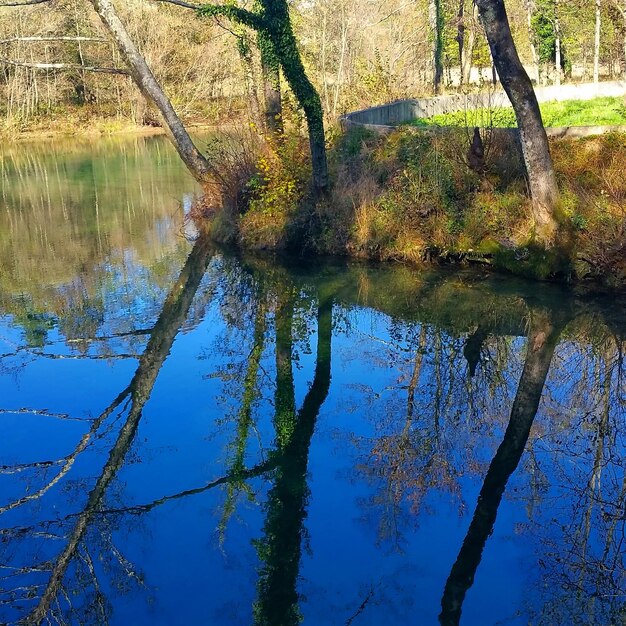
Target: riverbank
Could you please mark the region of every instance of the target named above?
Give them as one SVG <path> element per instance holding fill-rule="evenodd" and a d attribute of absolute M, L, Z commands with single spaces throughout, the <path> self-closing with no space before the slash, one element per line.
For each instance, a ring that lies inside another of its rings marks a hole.
<path fill-rule="evenodd" d="M 336 133 L 328 152 L 332 183 L 328 196 L 313 203 L 307 193 L 306 145 L 291 139 L 278 148 L 264 150 L 256 163 L 242 169 L 254 172 L 243 186 L 244 192 L 225 199 L 223 210 L 217 211 L 201 202 L 194 211 L 217 240 L 253 250 L 282 250 L 347 256 L 382 261 L 397 261 L 415 264 L 440 263 L 478 264 L 536 279 L 585 282 L 613 289 L 626 288 L 626 178 L 622 170 L 626 159 L 626 135 L 616 133 L 579 139 L 552 140 L 552 150 L 562 195 L 559 213 L 568 241 L 567 247 L 557 246 L 548 251 L 535 245 L 523 165 L 510 135 L 490 131 L 484 135 L 485 161 L 473 164 L 470 149 L 471 138 L 465 129 L 443 133 L 417 133 L 402 128 L 383 136 L 357 126 L 345 133 Z"/>
<path fill-rule="evenodd" d="M 36 141 L 61 137 L 79 137 L 92 138 L 122 135 L 153 136 L 165 135 L 166 131 L 156 117 L 147 119 L 140 123 L 131 118 L 117 115 L 106 115 L 96 108 L 84 105 L 79 107 L 68 107 L 60 111 L 24 122 L 0 125 L 0 140 L 4 142 L 16 143 Z M 225 113 L 216 118 L 210 119 L 197 116 L 184 122 L 191 132 L 216 130 L 233 128 L 239 125 L 244 115 L 239 110 L 234 116 Z"/>

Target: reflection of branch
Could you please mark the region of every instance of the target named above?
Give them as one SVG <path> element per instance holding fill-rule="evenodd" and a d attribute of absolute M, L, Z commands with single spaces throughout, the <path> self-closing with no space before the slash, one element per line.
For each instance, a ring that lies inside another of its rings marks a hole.
<path fill-rule="evenodd" d="M 245 454 L 249 433 L 253 425 L 252 411 L 259 394 L 258 377 L 260 362 L 264 349 L 265 332 L 266 328 L 265 309 L 264 303 L 260 300 L 257 304 L 253 336 L 253 345 L 248 360 L 248 365 L 243 384 L 243 395 L 237 421 L 236 438 L 232 445 L 234 452 L 234 457 L 230 467 L 230 474 L 236 474 L 244 469 Z M 229 519 L 234 511 L 238 484 L 232 481 L 228 487 L 226 501 L 219 525 L 220 541 L 224 540 L 225 530 Z"/>
<path fill-rule="evenodd" d="M 13 415 L 20 414 L 27 414 L 48 417 L 70 421 L 93 421 L 93 418 L 86 418 L 72 417 L 68 414 L 51 412 L 46 409 L 37 409 L 21 408 L 19 409 L 0 409 L 0 415 L 5 414 Z"/>
<path fill-rule="evenodd" d="M 445 626 L 457 626 L 460 620 L 463 602 L 467 591 L 472 585 L 488 538 L 492 533 L 500 503 L 508 481 L 520 462 L 537 412 L 547 376 L 562 327 L 552 322 L 549 316 L 538 312 L 531 324 L 526 359 L 511 412 L 509 423 L 502 441 L 490 465 L 480 493 L 474 515 L 461 549 L 446 584 L 442 600 L 442 611 L 439 617 L 440 623 Z"/>
<path fill-rule="evenodd" d="M 102 424 L 130 393 L 130 386 L 123 390 L 108 408 L 94 421 L 90 429 L 81 439 L 78 445 L 72 453 L 60 461 L 63 465 L 61 469 L 57 475 L 43 487 L 37 491 L 1 507 L 0 508 L 0 514 L 4 513 L 43 496 L 46 492 L 61 480 L 71 469 L 76 459 L 85 449 L 93 436 L 98 430 Z"/>
<path fill-rule="evenodd" d="M 24 623 L 28 625 L 37 625 L 42 622 L 56 597 L 67 569 L 97 510 L 110 483 L 122 465 L 137 430 L 144 406 L 150 396 L 158 374 L 188 313 L 207 266 L 212 248 L 206 238 L 200 238 L 196 243 L 187 260 L 178 279 L 168 294 L 147 346 L 129 386 L 131 401 L 131 407 L 126 421 L 119 431 L 118 437 L 110 451 L 109 457 L 88 498 L 85 507 L 79 515 L 65 547 L 54 563 L 52 571 L 45 590 L 38 604 L 25 619 Z"/>
<path fill-rule="evenodd" d="M 190 496 L 202 494 L 218 486 L 226 484 L 237 483 L 254 478 L 271 471 L 280 463 L 281 457 L 280 453 L 274 453 L 267 460 L 249 469 L 244 469 L 237 472 L 233 472 L 214 480 L 201 487 L 191 489 L 171 495 L 160 498 L 150 503 L 146 504 L 116 509 L 106 509 L 98 512 L 103 515 L 125 513 L 139 513 L 148 512 L 157 507 L 171 501 L 184 498 Z"/>

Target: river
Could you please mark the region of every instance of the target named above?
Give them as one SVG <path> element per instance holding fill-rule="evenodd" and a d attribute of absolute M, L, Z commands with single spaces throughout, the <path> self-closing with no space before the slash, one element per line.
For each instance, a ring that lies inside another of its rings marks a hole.
<path fill-rule="evenodd" d="M 223 251 L 202 238 L 193 240 L 182 222 L 197 190 L 163 137 L 24 143 L 0 152 L 0 623 L 272 625 L 620 624 L 626 613 L 625 527 L 626 515 L 626 384 L 623 357 L 626 340 L 624 302 L 475 270 L 430 270 L 332 260 L 277 259 Z"/>

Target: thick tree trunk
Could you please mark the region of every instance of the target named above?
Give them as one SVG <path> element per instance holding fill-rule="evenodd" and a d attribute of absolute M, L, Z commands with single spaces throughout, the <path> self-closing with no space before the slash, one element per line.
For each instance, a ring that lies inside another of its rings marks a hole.
<path fill-rule="evenodd" d="M 544 244 L 553 243 L 558 226 L 555 216 L 555 208 L 558 202 L 559 194 L 547 137 L 543 124 L 537 99 L 531 82 L 520 60 L 512 38 L 509 22 L 503 0 L 476 0 L 480 17 L 484 27 L 501 83 L 510 100 L 516 115 L 531 194 L 537 240 Z"/>
<path fill-rule="evenodd" d="M 130 73 L 135 83 L 147 100 L 156 106 L 162 115 L 175 147 L 182 160 L 195 178 L 202 183 L 206 182 L 210 179 L 211 168 L 208 162 L 194 144 L 172 105 L 132 40 L 118 16 L 110 0 L 89 0 L 115 41 L 122 57 L 129 67 Z"/>
<path fill-rule="evenodd" d="M 487 541 L 493 530 L 499 507 L 508 481 L 520 462 L 537 412 L 550 366 L 562 327 L 560 323 L 556 325 L 544 311 L 533 315 L 528 341 L 526 359 L 511 412 L 509 423 L 502 441 L 490 465 L 481 490 L 475 512 L 463 544 L 446 583 L 439 620 L 443 626 L 457 626 L 460 621 L 463 602 L 468 589 L 472 586 Z"/>
<path fill-rule="evenodd" d="M 324 192 L 328 187 L 328 172 L 322 107 L 320 97 L 307 75 L 299 55 L 295 38 L 290 29 L 285 28 L 275 40 L 275 44 L 279 52 L 278 56 L 280 60 L 284 75 L 299 104 L 303 110 L 307 121 L 312 164 L 313 186 L 317 192 Z"/>

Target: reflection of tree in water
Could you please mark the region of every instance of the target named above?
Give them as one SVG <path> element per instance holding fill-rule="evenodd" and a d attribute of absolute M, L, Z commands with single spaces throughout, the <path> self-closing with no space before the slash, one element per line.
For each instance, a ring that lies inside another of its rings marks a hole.
<path fill-rule="evenodd" d="M 567 397 L 572 399 L 568 413 L 557 416 L 548 426 L 545 437 L 552 446 L 537 446 L 538 466 L 550 479 L 553 498 L 550 510 L 532 505 L 529 521 L 524 528 L 545 557 L 541 562 L 538 583 L 545 599 L 540 608 L 529 606 L 529 612 L 538 624 L 553 624 L 622 623 L 626 615 L 626 564 L 624 560 L 624 539 L 626 532 L 626 432 L 624 428 L 626 413 L 626 381 L 624 377 L 623 356 L 626 345 L 625 341 L 600 325 L 590 337 L 589 347 L 583 355 L 573 353 L 560 364 L 560 377 L 565 380 Z M 530 500 L 533 494 L 523 494 Z"/>
<path fill-rule="evenodd" d="M 529 347 L 503 441 L 489 467 L 478 504 L 465 541 L 449 577 L 443 599 L 441 623 L 458 623 L 465 593 L 472 584 L 487 540 L 491 533 L 508 479 L 525 457 L 516 486 L 527 480 L 529 531 L 537 541 L 539 570 L 545 570 L 526 608 L 543 623 L 613 623 L 623 617 L 626 592 L 626 573 L 622 555 L 626 498 L 623 425 L 625 384 L 622 368 L 623 342 L 597 318 L 579 316 L 563 335 L 562 328 L 573 315 L 566 305 L 552 310 L 533 305 L 529 311 Z M 480 450 L 491 437 L 479 424 L 493 425 L 508 404 L 509 392 L 501 387 L 516 374 L 501 368 L 516 350 L 509 342 L 494 341 L 485 325 L 460 342 L 436 329 L 433 334 L 422 324 L 410 335 L 414 361 L 406 360 L 408 368 L 391 392 L 397 392 L 396 399 L 379 395 L 372 411 L 391 413 L 383 434 L 369 442 L 369 456 L 360 469 L 379 490 L 368 504 L 373 515 L 380 515 L 382 538 L 395 537 L 408 520 L 407 509 L 416 516 L 429 492 L 455 491 L 454 484 L 461 476 L 483 474 Z M 402 334 L 396 329 L 390 332 L 393 341 L 390 362 L 403 352 Z M 547 390 L 543 387 L 558 337 L 562 337 Z M 460 355 L 467 361 L 467 371 L 456 377 L 447 370 L 459 370 Z M 540 420 L 531 431 L 542 393 L 544 397 Z M 419 403 L 420 387 L 429 402 Z M 486 362 L 475 356 L 490 351 Z M 504 347 L 506 360 L 497 356 Z M 471 383 L 476 376 L 480 379 L 476 388 Z M 490 362 L 498 367 L 489 373 Z M 447 346 L 441 360 L 441 345 Z M 444 360 L 444 370 L 436 366 Z"/>
<path fill-rule="evenodd" d="M 414 515 L 428 509 L 427 493 L 445 490 L 459 499 L 461 476 L 485 476 L 481 497 L 444 594 L 442 622 L 457 623 L 465 593 L 473 580 L 511 473 L 533 472 L 537 478 L 525 496 L 545 580 L 556 580 L 566 591 L 551 601 L 542 590 L 544 623 L 572 602 L 595 588 L 623 589 L 620 543 L 626 502 L 620 428 L 614 408 L 625 404 L 618 341 L 593 349 L 589 325 L 570 323 L 561 338 L 540 413 L 534 418 L 562 323 L 549 307 L 513 302 L 514 315 L 492 315 L 488 307 L 467 314 L 456 304 L 439 319 L 423 298 L 415 318 L 405 321 L 402 315 L 390 315 L 386 322 L 390 339 L 384 347 L 376 340 L 377 366 L 399 373 L 391 389 L 362 388 L 370 399 L 380 428 L 373 439 L 358 442 L 368 458 L 358 470 L 377 491 L 368 508 L 387 520 L 385 533 L 401 533 L 401 508 Z M 109 456 L 83 510 L 61 524 L 0 531 L 13 542 L 38 540 L 33 566 L 42 571 L 12 572 L 13 590 L 37 606 L 31 624 L 47 615 L 70 618 L 65 596 L 78 584 L 88 589 L 73 609 L 88 622 L 103 621 L 114 605 L 97 583 L 95 553 L 114 555 L 111 571 L 122 587 L 129 579 L 141 584 L 141 577 L 112 544 L 112 531 L 123 514 L 145 514 L 172 501 L 224 487 L 225 499 L 218 531 L 223 535 L 236 508 L 239 493 L 253 496 L 250 480 L 262 478 L 268 487 L 262 536 L 254 542 L 259 559 L 257 596 L 253 609 L 255 623 L 293 626 L 302 620 L 298 582 L 306 534 L 305 525 L 309 495 L 307 467 L 317 416 L 329 390 L 333 302 L 338 318 L 349 319 L 349 308 L 360 298 L 350 291 L 351 276 L 325 290 L 313 281 L 308 285 L 279 272 L 275 276 L 223 258 L 210 278 L 220 297 L 216 305 L 229 330 L 218 340 L 228 365 L 218 372 L 230 401 L 230 415 L 218 425 L 232 427 L 223 477 L 141 505 L 106 509 L 104 500 L 117 471 L 125 461 L 154 380 L 185 317 L 200 320 L 209 301 L 205 297 L 190 314 L 192 293 L 198 288 L 210 252 L 197 243 L 153 330 L 147 328 L 149 340 L 132 383 L 91 426 L 88 441 L 103 429 L 115 428 Z M 316 373 L 300 409 L 296 408 L 294 366 L 313 303 L 317 329 Z M 256 464 L 248 458 L 261 404 L 273 402 L 274 448 L 262 451 Z M 546 504 L 546 494 L 555 475 L 562 482 L 563 506 L 574 501 L 575 511 L 565 510 L 558 517 L 573 522 L 562 531 L 546 522 L 556 507 Z M 568 453 L 577 463 L 559 462 L 550 447 L 560 440 L 559 454 Z M 502 430 L 501 445 L 489 464 L 492 443 Z M 562 546 L 575 545 L 568 562 L 563 561 Z M 568 377 L 571 382 L 559 393 L 554 384 Z M 95 530 L 106 530 L 102 544 L 94 541 Z M 33 588 L 32 580 L 46 576 L 47 583 Z M 518 336 L 528 335 L 525 357 Z M 275 353 L 267 356 L 274 331 Z M 68 458 L 52 469 L 64 471 Z M 271 359 L 274 378 L 264 369 Z M 618 615 L 620 601 L 616 600 L 612 615 Z M 379 297 L 377 289 L 369 291 L 368 298 Z M 606 607 L 608 600 L 598 596 L 598 604 Z M 586 604 L 586 614 L 600 615 Z M 441 293 L 432 299 L 441 307 Z M 573 408 L 564 417 L 563 407 Z"/>
<path fill-rule="evenodd" d="M 78 558 L 85 566 L 77 569 L 78 582 L 82 582 L 85 571 L 89 572 L 95 592 L 94 606 L 87 605 L 86 610 L 99 612 L 101 618 L 105 618 L 106 603 L 99 588 L 90 553 L 84 542 L 89 527 L 97 515 L 109 485 L 122 465 L 136 434 L 143 408 L 151 393 L 158 374 L 187 315 L 210 258 L 212 249 L 207 240 L 201 238 L 194 247 L 176 282 L 167 297 L 136 371 L 130 383 L 92 424 L 73 452 L 61 462 L 60 469 L 53 479 L 36 491 L 2 507 L 0 513 L 15 509 L 42 496 L 69 472 L 77 459 L 102 428 L 109 427 L 111 418 L 118 422 L 126 414 L 102 471 L 90 493 L 82 511 L 71 516 L 71 530 L 67 536 L 49 538 L 65 542 L 62 551 L 53 558 L 13 571 L 18 575 L 34 572 L 49 572 L 47 582 L 43 585 L 17 587 L 17 593 L 24 596 L 9 598 L 12 606 L 20 606 L 18 601 L 36 604 L 24 619 L 24 624 L 40 624 L 50 610 L 57 621 L 63 620 L 64 613 L 73 611 L 73 602 L 63 583 L 68 569 Z M 120 564 L 127 565 L 125 560 L 118 552 L 116 556 Z M 37 529 L 33 532 L 37 535 L 42 531 Z"/>
<path fill-rule="evenodd" d="M 288 422 L 287 412 L 295 406 L 293 380 L 285 371 L 280 374 L 281 382 L 276 394 L 282 399 L 276 407 L 277 427 L 277 447 L 280 459 L 274 472 L 273 485 L 268 495 L 263 539 L 257 542 L 257 550 L 262 563 L 258 586 L 258 599 L 254 609 L 256 625 L 292 626 L 301 622 L 297 586 L 304 533 L 304 523 L 309 492 L 307 481 L 308 456 L 318 414 L 330 387 L 331 364 L 332 300 L 321 300 L 318 305 L 317 320 L 317 353 L 314 379 L 301 408 Z M 277 319 L 277 336 L 292 325 L 285 320 Z M 276 311 L 279 317 L 290 315 L 289 305 Z M 286 334 L 280 338 L 280 342 L 291 343 Z M 287 346 L 280 346 L 286 350 L 280 358 L 287 357 Z M 281 367 L 287 368 L 286 363 L 277 363 Z"/>
<path fill-rule="evenodd" d="M 494 427 L 503 424 L 511 390 L 510 382 L 517 374 L 518 365 L 510 340 L 485 333 L 479 346 L 475 346 L 476 356 L 472 362 L 467 362 L 467 346 L 475 336 L 447 330 L 423 323 L 400 328 L 396 323 L 390 332 L 391 339 L 386 352 L 379 350 L 378 355 L 387 354 L 386 367 L 398 372 L 395 383 L 376 393 L 372 388 L 365 391 L 376 398 L 371 410 L 377 432 L 374 438 L 363 438 L 358 443 L 364 459 L 358 468 L 374 489 L 367 508 L 369 517 L 377 519 L 379 540 L 392 542 L 396 548 L 402 549 L 402 530 L 429 510 L 428 495 L 433 491 L 446 492 L 461 510 L 466 506 L 462 498 L 461 481 L 464 476 L 482 471 L 484 461 L 476 453 L 485 442 L 492 440 Z"/>
<path fill-rule="evenodd" d="M 133 140 L 100 140 L 97 145 L 73 140 L 70 144 L 44 143 L 23 148 L 4 147 L 0 152 L 0 178 L 3 190 L 0 207 L 0 314 L 13 314 L 16 323 L 24 328 L 28 345 L 41 349 L 51 328 L 58 328 L 72 346 L 79 344 L 72 341 L 83 338 L 83 346 L 100 331 L 106 336 L 128 330 L 137 311 L 128 312 L 129 299 L 123 290 L 113 291 L 119 284 L 115 275 L 127 276 L 127 291 L 141 283 L 143 299 L 153 290 L 155 311 L 172 279 L 171 268 L 179 267 L 186 252 L 174 234 L 180 219 L 179 202 L 194 185 L 180 166 L 174 153 L 163 146 L 160 138 L 137 138 Z M 116 321 L 112 311 L 122 312 L 122 318 Z M 101 328 L 105 313 L 110 327 Z M 98 340 L 98 349 L 106 345 Z"/>
<path fill-rule="evenodd" d="M 22 602 L 32 607 L 24 623 L 38 624 L 49 616 L 58 621 L 69 619 L 106 623 L 112 604 L 105 596 L 98 579 L 103 567 L 116 581 L 113 586 L 123 591 L 132 582 L 143 584 L 141 576 L 114 545 L 112 535 L 116 517 L 125 513 L 141 514 L 174 499 L 188 497 L 225 484 L 228 496 L 222 523 L 226 524 L 237 490 L 244 489 L 246 479 L 266 475 L 274 482 L 268 498 L 265 536 L 257 545 L 261 562 L 255 618 L 259 624 L 296 624 L 299 620 L 297 583 L 308 489 L 306 483 L 308 452 L 318 412 L 327 394 L 330 382 L 330 345 L 332 326 L 332 306 L 330 298 L 320 302 L 317 315 L 318 347 L 314 380 L 299 411 L 295 410 L 292 366 L 294 297 L 275 298 L 276 362 L 275 426 L 276 446 L 265 461 L 249 469 L 245 466 L 245 449 L 253 419 L 252 413 L 258 392 L 257 377 L 265 342 L 267 303 L 271 296 L 262 281 L 255 283 L 247 277 L 235 287 L 247 293 L 244 316 L 252 314 L 254 331 L 251 351 L 244 369 L 243 391 L 236 421 L 236 435 L 227 474 L 203 487 L 171 495 L 145 505 L 114 509 L 103 508 L 103 502 L 109 486 L 124 463 L 135 436 L 144 405 L 177 333 L 188 314 L 212 250 L 207 241 L 199 240 L 165 302 L 131 383 L 92 424 L 72 453 L 60 461 L 55 476 L 41 487 L 0 509 L 0 514 L 38 500 L 69 474 L 75 462 L 98 434 L 123 419 L 102 472 L 96 481 L 81 512 L 70 515 L 63 520 L 3 530 L 3 535 L 33 551 L 32 563 L 24 568 L 16 567 L 6 579 L 15 581 L 7 603 L 15 608 Z M 64 543 L 62 551 L 49 559 L 37 560 L 43 551 L 54 550 L 54 546 Z M 47 575 L 47 583 L 24 583 L 29 577 Z M 232 307 L 221 301 L 222 313 L 233 313 Z M 82 588 L 80 595 L 74 598 L 74 584 Z M 232 285 L 224 285 L 227 298 Z M 97 566 L 93 554 L 98 554 Z"/>
<path fill-rule="evenodd" d="M 473 517 L 464 542 L 447 581 L 442 601 L 441 624 L 454 625 L 460 622 L 462 607 L 466 592 L 472 585 L 481 560 L 484 547 L 493 530 L 499 506 L 508 481 L 520 462 L 537 412 L 552 359 L 562 328 L 562 323 L 553 321 L 550 316 L 538 311 L 532 313 L 524 366 L 511 412 L 509 423 L 497 452 L 488 469 Z"/>

